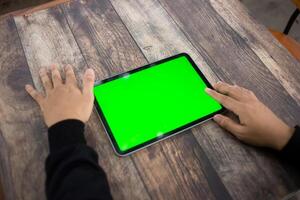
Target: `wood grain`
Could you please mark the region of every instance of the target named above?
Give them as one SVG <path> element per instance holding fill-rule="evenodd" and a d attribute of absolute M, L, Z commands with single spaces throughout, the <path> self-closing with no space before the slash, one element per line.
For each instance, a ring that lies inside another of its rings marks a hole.
<path fill-rule="evenodd" d="M 297 124 L 300 114 L 298 110 L 296 102 L 291 98 L 277 80 L 264 65 L 259 58 L 245 42 L 243 38 L 234 31 L 218 14 L 208 2 L 202 3 L 191 0 L 184 4 L 181 0 L 171 5 L 164 2 L 165 7 L 170 13 L 179 26 L 186 34 L 200 52 L 204 50 L 212 56 L 215 64 L 210 67 L 221 76 L 223 80 L 241 85 L 256 92 L 259 98 L 268 105 L 280 116 L 285 120 L 292 125 Z M 186 14 L 184 16 L 181 12 L 189 10 L 197 14 L 190 15 Z M 190 21 L 198 21 L 198 23 L 187 23 L 188 19 Z M 193 4 L 192 11 L 188 3 Z M 199 20 L 201 18 L 206 19 L 207 20 Z M 285 105 L 284 108 L 280 105 Z M 229 51 L 225 50 L 232 49 Z"/>
<path fill-rule="evenodd" d="M 58 7 L 49 10 L 41 11 L 27 17 L 23 16 L 17 17 L 15 19 L 27 59 L 28 64 L 36 87 L 40 90 L 42 89 L 38 75 L 38 70 L 42 67 L 46 67 L 53 63 L 57 63 L 59 67 L 69 63 L 74 66 L 78 78 L 80 77 L 86 67 L 85 61 L 81 53 L 65 18 L 60 8 Z M 103 129 L 100 125 L 96 115 L 94 112 L 86 128 L 86 135 L 88 143 L 96 150 L 99 156 L 99 162 L 107 173 L 112 192 L 115 199 L 147 199 L 147 192 L 146 192 L 133 163 L 129 158 L 122 159 L 115 156 Z M 95 68 L 98 78 L 103 73 L 99 67 Z M 44 188 L 44 184 L 41 184 L 35 187 Z M 40 132 L 36 131 L 32 134 L 36 135 L 40 134 Z M 41 193 L 37 199 L 43 199 Z M 44 141 L 44 145 L 46 146 L 47 141 Z M 44 147 L 41 151 L 45 151 Z M 30 161 L 35 163 L 35 160 Z"/>
<path fill-rule="evenodd" d="M 0 181 L 0 200 L 4 200 L 4 195 L 2 183 Z"/>
<path fill-rule="evenodd" d="M 192 34 L 205 35 L 201 38 L 197 38 L 197 40 L 205 43 L 205 45 L 198 45 L 200 42 L 192 41 L 197 50 L 190 43 L 185 36 L 186 32 L 182 33 L 176 25 L 177 20 L 173 21 L 169 14 L 165 12 L 157 1 L 126 1 L 111 0 L 114 6 L 143 52 L 150 61 L 157 60 L 168 55 L 184 51 L 190 53 L 194 59 L 200 56 L 197 49 L 203 57 L 201 60 L 208 62 L 204 66 L 213 66 L 216 73 L 221 75 L 222 80 L 224 75 L 230 74 L 229 70 L 220 74 L 215 60 L 217 56 L 222 58 L 222 64 L 218 63 L 220 67 L 224 63 L 232 66 L 232 71 L 245 59 L 255 63 L 257 61 L 251 56 L 255 56 L 250 49 L 246 46 L 241 38 L 232 30 L 226 30 L 229 26 L 225 23 L 221 24 L 218 28 L 208 30 L 211 26 L 215 27 L 214 22 L 207 21 L 217 15 L 213 10 L 203 11 L 199 11 L 199 7 L 207 8 L 200 3 L 191 2 L 187 3 L 182 1 L 170 2 L 162 2 L 166 8 L 168 4 L 173 4 L 173 10 L 165 8 L 170 12 L 181 17 L 185 17 L 184 24 L 190 26 L 188 31 Z M 251 155 L 248 151 L 255 151 L 239 143 L 220 129 L 214 124 L 210 122 L 205 124 L 202 129 L 197 128 L 193 130 L 196 137 L 217 170 L 233 196 L 237 199 L 252 199 L 254 193 L 259 197 L 263 197 L 267 195 L 271 198 L 278 195 L 282 196 L 287 193 L 289 189 L 293 189 L 295 185 L 286 188 L 284 184 L 290 181 L 287 179 L 280 180 L 263 172 L 260 165 L 256 163 L 256 157 Z M 222 45 L 222 41 L 218 47 L 217 43 L 224 38 L 227 41 L 231 42 L 230 46 L 228 44 L 228 48 L 235 52 L 235 58 L 230 58 L 230 51 L 225 51 L 223 46 L 222 53 L 215 54 Z M 273 172 L 286 175 L 285 171 L 274 158 L 262 156 L 262 157 L 275 165 Z M 285 182 L 277 188 L 281 190 L 274 191 L 256 187 L 258 183 L 265 186 L 279 183 L 277 182 Z M 256 72 L 272 77 L 260 62 L 261 69 Z M 237 56 L 238 50 L 233 48 L 239 44 L 237 48 L 248 52 L 243 54 L 243 51 Z M 285 101 L 285 99 L 289 95 L 281 95 L 281 101 Z M 197 13 L 206 13 L 205 17 L 197 15 Z M 231 77 L 234 81 L 240 76 L 235 74 L 235 78 Z M 219 33 L 224 28 L 227 33 Z M 202 71 L 203 66 L 196 61 Z M 239 72 L 243 75 L 247 76 L 247 72 Z M 203 27 L 196 27 L 198 23 L 203 25 Z M 193 25 L 197 29 L 190 30 Z M 214 32 L 218 32 L 218 36 L 214 36 Z M 188 30 L 182 24 L 183 30 Z M 296 103 L 289 99 L 293 104 L 294 107 Z M 228 174 L 235 174 L 233 177 Z M 270 78 L 276 82 L 278 80 Z M 234 155 L 232 159 L 229 155 Z M 204 48 L 210 48 L 208 51 Z M 243 163 L 247 163 L 246 167 Z M 221 21 L 223 19 L 216 19 Z M 211 142 L 216 141 L 217 143 Z"/>
<path fill-rule="evenodd" d="M 225 1 L 217 0 L 210 0 L 212 6 L 230 27 L 236 31 L 244 40 L 264 64 L 280 82 L 286 90 L 296 101 L 300 106 L 300 63 L 288 52 L 286 48 L 279 43 L 272 35 L 267 28 L 263 25 L 254 20 L 255 16 L 251 16 L 251 15 L 245 7 L 236 0 L 229 0 Z"/>
<path fill-rule="evenodd" d="M 100 1 L 92 1 L 87 1 L 73 2 L 63 7 L 72 31 L 76 39 L 89 66 L 99 67 L 100 66 L 108 70 L 110 75 L 129 70 L 138 66 L 144 65 L 147 61 L 129 34 L 126 28 L 114 10 L 109 1 L 104 0 Z M 214 199 L 203 173 L 202 174 L 201 165 L 193 151 L 199 147 L 194 138 L 188 134 L 174 140 L 169 140 L 136 153 L 132 155 L 132 159 L 138 169 L 150 196 L 155 199 L 165 199 L 169 198 L 176 199 Z M 103 79 L 105 76 L 97 77 Z"/>
<path fill-rule="evenodd" d="M 297 104 L 289 95 L 280 83 L 266 67 L 245 41 L 248 38 L 243 38 L 235 32 L 217 12 L 213 8 L 209 2 L 205 1 L 177 1 L 172 3 L 162 0 L 161 1 L 165 8 L 181 29 L 193 43 L 200 53 L 203 50 L 212 57 L 215 63 L 211 67 L 224 81 L 234 83 L 245 87 L 254 91 L 261 100 L 267 105 L 279 116 L 291 125 L 298 123 L 300 113 Z M 294 190 L 296 185 L 291 186 L 290 181 L 286 178 L 281 178 L 283 174 L 287 174 L 281 165 L 271 156 L 255 150 L 251 148 L 245 148 L 249 158 L 253 156 L 252 160 L 256 163 L 258 170 L 256 175 L 260 174 L 261 179 L 255 179 L 253 183 L 248 182 L 254 186 L 259 182 L 261 187 L 269 185 L 273 185 L 277 187 L 276 191 L 271 189 L 267 190 L 261 190 L 257 195 L 273 197 L 285 195 L 290 190 Z M 228 151 L 229 155 L 233 155 L 237 151 L 231 152 L 231 149 L 225 147 L 223 150 Z M 234 158 L 243 160 L 240 156 L 235 156 Z M 204 140 L 200 138 L 198 140 L 200 144 Z M 222 161 L 218 157 L 215 162 Z M 229 165 L 219 165 L 226 168 Z M 282 186 L 286 186 L 285 193 Z M 230 190 L 236 191 L 235 187 Z M 283 183 L 280 187 L 279 182 Z M 231 167 L 237 167 L 237 164 Z M 191 21 L 196 22 L 198 23 L 191 23 Z"/>
<path fill-rule="evenodd" d="M 44 135 L 44 126 L 41 119 L 37 105 L 33 101 L 23 88 L 26 83 L 32 83 L 31 75 L 27 65 L 26 61 L 14 21 L 10 17 L 0 21 L 0 64 L 0 89 L 1 93 L 0 104 L 0 170 L 0 175 L 6 200 L 15 199 L 36 199 L 44 197 L 44 188 L 39 186 L 44 184 L 44 162 L 46 155 L 47 144 L 45 144 L 46 135 Z M 40 183 L 38 186 L 36 183 Z"/>
<path fill-rule="evenodd" d="M 42 91 L 41 84 L 37 73 L 40 68 L 55 63 L 61 66 L 71 63 L 75 68 L 78 79 L 87 67 L 95 69 L 97 79 L 103 79 L 118 73 L 182 52 L 188 52 L 212 84 L 220 79 L 252 89 L 275 113 L 291 125 L 296 124 L 300 118 L 300 91 L 299 64 L 268 32 L 266 28 L 254 21 L 245 8 L 236 0 L 179 0 L 173 1 L 159 0 L 111 0 L 112 4 L 107 0 L 77 0 L 54 8 L 12 18 L 7 17 L 0 21 L 0 71 L 1 75 L 0 80 L 0 177 L 6 199 L 45 199 L 44 188 L 44 162 L 48 153 L 46 133 L 46 129 L 37 106 L 25 92 L 23 86 L 32 81 L 37 88 Z M 93 147 L 99 155 L 99 163 L 107 173 L 114 199 L 279 199 L 299 187 L 298 175 L 289 172 L 290 166 L 282 165 L 272 153 L 242 144 L 211 121 L 205 123 L 179 135 L 159 143 L 125 158 L 116 157 L 97 115 L 94 111 L 86 127 L 86 137 L 89 145 Z"/>

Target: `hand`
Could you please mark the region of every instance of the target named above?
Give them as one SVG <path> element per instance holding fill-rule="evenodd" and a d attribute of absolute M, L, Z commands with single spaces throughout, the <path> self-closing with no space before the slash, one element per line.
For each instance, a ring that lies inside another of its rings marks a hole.
<path fill-rule="evenodd" d="M 287 143 L 291 137 L 295 128 L 291 128 L 280 119 L 267 107 L 261 102 L 257 98 L 253 92 L 244 88 L 235 85 L 231 85 L 221 82 L 219 82 L 213 86 L 215 90 L 207 88 L 206 92 L 220 103 L 226 108 L 238 116 L 240 122 L 238 123 L 226 116 L 218 114 L 213 117 L 214 121 L 237 137 L 239 139 L 247 143 L 252 145 L 269 147 L 280 151 Z"/>
<path fill-rule="evenodd" d="M 73 70 L 71 66 L 67 65 L 65 68 L 66 79 L 64 84 L 60 74 L 60 73 L 54 64 L 51 68 L 51 77 L 49 77 L 45 68 L 40 69 L 40 76 L 43 86 L 45 90 L 45 95 L 44 95 L 36 90 L 30 85 L 27 84 L 25 87 L 26 90 L 39 105 L 43 114 L 45 123 L 49 127 L 58 122 L 67 119 L 77 119 L 83 122 L 87 122 L 90 116 L 92 111 L 94 98 L 93 91 L 94 80 L 95 78 L 94 72 L 91 68 L 86 70 L 83 78 L 83 87 L 82 92 L 78 87 L 76 78 Z"/>

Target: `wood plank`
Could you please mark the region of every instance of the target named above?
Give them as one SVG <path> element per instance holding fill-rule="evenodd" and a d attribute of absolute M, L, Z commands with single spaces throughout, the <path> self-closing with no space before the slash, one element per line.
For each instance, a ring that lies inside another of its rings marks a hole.
<path fill-rule="evenodd" d="M 89 1 L 75 1 L 69 4 L 63 6 L 66 15 L 71 28 L 89 66 L 104 66 L 109 69 L 110 75 L 125 71 L 146 64 L 147 61 L 129 34 L 119 17 L 115 12 L 109 1 L 105 0 L 97 1 L 91 0 Z M 154 199 L 213 199 L 214 197 L 209 187 L 205 177 L 201 169 L 201 164 L 193 152 L 197 150 L 199 146 L 191 134 L 185 134 L 172 140 L 168 140 L 160 144 L 155 145 L 132 155 L 131 158 L 135 163 L 151 197 Z M 102 79 L 106 77 L 102 76 L 97 78 Z"/>
<path fill-rule="evenodd" d="M 225 1 L 219 0 L 210 0 L 213 7 L 224 20 L 238 33 L 261 60 L 265 65 L 280 82 L 290 95 L 297 101 L 298 105 L 300 105 L 300 63 L 288 52 L 286 48 L 279 43 L 270 33 L 268 29 L 263 25 L 257 22 L 248 10 L 237 0 L 229 0 Z"/>
<path fill-rule="evenodd" d="M 0 83 L 0 91 L 1 91 L 0 106 L 0 175 L 3 186 L 4 193 L 6 199 L 43 199 L 39 197 L 44 197 L 44 188 L 35 184 L 40 182 L 43 187 L 44 179 L 44 161 L 46 156 L 44 143 L 46 138 L 44 134 L 44 127 L 37 106 L 24 89 L 25 84 L 32 83 L 31 75 L 29 71 L 14 21 L 9 17 L 0 21 L 0 64 Z"/>
<path fill-rule="evenodd" d="M 4 200 L 4 195 L 2 183 L 0 181 L 0 200 Z"/>
<path fill-rule="evenodd" d="M 262 69 L 256 70 L 260 73 L 267 76 L 267 81 L 270 81 L 281 89 L 280 84 L 274 79 L 260 62 L 255 60 L 250 56 L 255 56 L 251 51 L 238 36 L 234 37 L 230 35 L 235 33 L 224 25 L 217 27 L 211 19 L 214 19 L 216 14 L 212 12 L 207 3 L 200 1 L 199 3 L 193 2 L 180 1 L 164 2 L 163 4 L 169 12 L 173 12 L 172 17 L 177 18 L 174 14 L 178 15 L 184 19 L 184 23 L 180 23 L 178 19 L 174 22 L 157 1 L 130 1 L 112 0 L 113 5 L 148 60 L 153 61 L 180 52 L 188 52 L 196 61 L 196 62 L 205 75 L 213 74 L 207 78 L 214 83 L 216 76 L 211 71 L 209 67 L 210 65 L 221 78 L 227 81 L 231 80 L 243 86 L 247 86 L 252 82 L 250 89 L 254 89 L 258 91 L 260 96 L 266 91 L 264 88 L 256 88 L 259 82 L 250 72 L 250 77 L 256 81 L 255 83 L 247 77 L 245 79 L 245 73 L 241 74 L 246 82 L 241 82 L 237 73 L 234 73 L 235 77 L 226 78 L 229 76 L 229 70 L 225 71 L 225 69 L 235 69 L 244 60 L 251 61 L 251 64 L 258 64 Z M 275 159 L 270 156 L 266 156 L 262 153 L 257 153 L 270 164 L 267 169 L 271 171 L 268 175 L 262 168 L 261 163 L 256 164 L 257 155 L 249 152 L 256 152 L 256 150 L 241 144 L 225 132 L 212 122 L 208 122 L 203 125 L 193 129 L 193 133 L 209 158 L 213 166 L 221 177 L 225 185 L 235 199 L 252 199 L 254 194 L 258 197 L 264 197 L 267 195 L 271 198 L 285 195 L 288 191 L 295 188 L 294 184 L 290 182 L 285 171 Z M 284 104 L 290 104 L 294 105 L 288 108 L 292 112 L 292 116 L 285 112 L 285 117 L 291 121 L 295 121 L 298 114 L 292 111 L 296 103 L 284 92 L 280 97 L 280 100 L 276 99 L 272 102 L 286 102 L 285 97 L 289 101 Z M 242 45 L 241 54 L 234 53 L 235 57 L 231 59 L 230 51 L 224 49 L 223 45 L 227 45 L 228 49 L 236 51 L 235 46 Z M 191 44 L 184 34 L 194 33 L 199 34 L 198 41 Z M 218 66 L 223 66 L 224 63 L 226 67 L 223 72 Z M 182 30 L 190 30 L 182 32 L 176 25 L 178 23 Z M 224 26 L 225 26 L 225 33 L 221 32 Z M 229 45 L 221 41 L 231 42 Z M 199 15 L 205 12 L 205 17 Z M 206 45 L 199 45 L 200 41 Z M 205 6 L 199 11 L 202 4 Z M 269 88 L 271 83 L 266 83 Z M 218 51 L 221 47 L 223 52 Z M 204 25 L 200 28 L 198 24 Z M 270 96 L 266 95 L 269 101 Z M 259 185 L 264 186 L 259 189 Z M 275 186 L 270 189 L 270 185 Z M 173 7 L 167 4 L 175 5 Z M 217 56 L 221 58 L 214 58 Z M 274 172 L 272 176 L 270 174 Z"/>
<path fill-rule="evenodd" d="M 161 1 L 166 9 L 196 47 L 200 52 L 204 48 L 207 53 L 212 56 L 216 64 L 211 66 L 214 71 L 218 72 L 221 78 L 228 82 L 232 82 L 250 89 L 254 91 L 261 100 L 267 105 L 279 116 L 284 120 L 291 125 L 296 125 L 300 116 L 299 107 L 296 102 L 292 99 L 280 83 L 270 72 L 256 54 L 252 50 L 241 36 L 237 34 L 213 8 L 208 1 L 179 1 L 171 5 L 169 2 Z M 267 153 L 266 154 L 248 149 L 250 153 L 255 159 L 257 164 L 265 175 L 270 185 L 277 185 L 278 189 L 277 195 L 283 196 L 286 192 L 281 191 L 282 187 L 278 183 L 283 183 L 289 192 L 297 187 L 289 178 L 297 180 L 294 176 L 285 176 L 286 172 L 280 164 L 274 159 L 265 159 L 271 156 Z M 268 192 L 273 193 L 271 187 Z M 193 4 L 193 10 L 189 5 Z M 183 15 L 183 13 L 194 13 L 188 14 Z M 203 141 L 199 138 L 200 143 Z M 235 20 L 243 20 L 240 18 Z M 276 178 L 273 176 L 277 174 Z"/>
<path fill-rule="evenodd" d="M 211 65 L 211 67 L 223 80 L 241 85 L 256 92 L 257 96 L 277 114 L 290 124 L 295 125 L 298 121 L 300 115 L 299 108 L 294 100 L 289 96 L 287 92 L 278 81 L 270 72 L 259 58 L 245 42 L 243 38 L 235 32 L 217 12 L 213 8 L 209 2 L 202 3 L 190 0 L 185 5 L 181 0 L 171 5 L 163 0 L 162 1 L 163 5 L 186 35 L 200 52 L 204 50 L 209 53 L 215 62 L 215 65 Z M 183 14 L 185 10 L 188 13 L 196 12 L 192 14 Z M 193 5 L 192 9 L 187 6 L 192 4 Z M 283 107 L 280 105 L 286 105 Z"/>
<path fill-rule="evenodd" d="M 75 40 L 61 9 L 59 7 L 35 13 L 30 16 L 24 16 L 16 17 L 15 19 L 28 64 L 31 71 L 34 83 L 37 88 L 41 91 L 42 87 L 38 75 L 38 70 L 42 67 L 46 67 L 53 63 L 57 63 L 60 67 L 66 64 L 74 65 L 77 77 L 80 77 L 86 67 L 85 61 Z M 103 129 L 100 125 L 96 115 L 93 113 L 91 118 L 87 124 L 86 129 L 86 137 L 88 142 L 97 152 L 99 156 L 99 162 L 107 173 L 113 197 L 116 199 L 147 199 L 147 193 L 141 181 L 133 162 L 129 158 L 120 158 L 114 155 L 112 149 Z M 102 77 L 106 73 L 105 66 L 95 68 L 97 77 Z M 42 181 L 30 182 L 29 185 L 44 189 L 44 185 Z M 45 139 L 41 144 L 40 152 L 46 152 L 47 141 Z M 39 157 L 32 157 L 31 161 L 34 165 Z M 33 133 L 35 137 L 41 134 L 39 129 Z M 40 193 L 38 197 L 32 199 L 44 199 Z M 42 172 L 39 176 L 45 176 Z M 21 159 L 19 162 L 25 160 Z"/>

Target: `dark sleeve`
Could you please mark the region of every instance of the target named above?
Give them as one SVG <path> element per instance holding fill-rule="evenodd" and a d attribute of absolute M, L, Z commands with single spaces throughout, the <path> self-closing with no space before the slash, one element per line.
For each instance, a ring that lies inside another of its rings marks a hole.
<path fill-rule="evenodd" d="M 300 151 L 300 127 L 298 126 L 296 126 L 295 129 L 295 131 L 292 136 L 287 145 L 281 150 L 280 155 L 282 158 L 282 159 L 286 160 L 299 167 L 300 167 L 300 155 L 299 157 Z"/>
<path fill-rule="evenodd" d="M 108 183 L 105 172 L 102 169 L 98 164 L 98 156 L 94 150 L 86 145 L 86 141 L 84 137 L 84 123 L 78 120 L 65 120 L 55 124 L 48 129 L 48 133 L 50 153 L 46 161 L 46 195 L 48 200 L 85 200 L 89 199 L 93 200 L 104 199 L 112 199 L 110 192 Z"/>

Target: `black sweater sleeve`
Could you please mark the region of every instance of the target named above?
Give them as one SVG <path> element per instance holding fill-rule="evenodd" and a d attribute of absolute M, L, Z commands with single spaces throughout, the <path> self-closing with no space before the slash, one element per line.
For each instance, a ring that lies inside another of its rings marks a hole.
<path fill-rule="evenodd" d="M 86 145 L 86 141 L 84 137 L 84 123 L 78 120 L 65 120 L 55 124 L 48 129 L 48 133 L 50 153 L 46 161 L 46 195 L 48 200 L 85 200 L 112 199 L 108 183 L 105 172 L 102 169 L 98 164 L 98 156 L 94 150 Z"/>
<path fill-rule="evenodd" d="M 300 150 L 300 127 L 298 126 L 296 126 L 295 129 L 295 131 L 289 141 L 287 145 L 281 150 L 280 155 L 283 159 L 288 161 L 290 162 L 298 167 L 300 167 L 300 156 L 299 158 Z"/>

